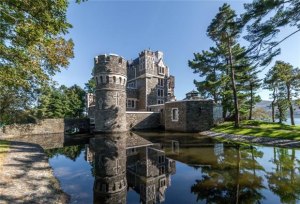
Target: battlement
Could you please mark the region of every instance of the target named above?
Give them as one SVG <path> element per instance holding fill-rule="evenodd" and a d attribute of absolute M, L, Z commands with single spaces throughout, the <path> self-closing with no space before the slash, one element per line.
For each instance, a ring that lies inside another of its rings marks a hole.
<path fill-rule="evenodd" d="M 99 55 L 94 58 L 94 64 L 93 75 L 95 76 L 103 74 L 108 74 L 108 73 L 112 74 L 117 73 L 126 77 L 127 73 L 127 60 L 120 56 L 115 54 L 102 54 L 104 55 Z"/>
<path fill-rule="evenodd" d="M 97 87 L 99 85 L 112 84 L 119 85 L 123 87 L 126 87 L 127 79 L 126 77 L 122 75 L 110 74 L 99 74 L 94 77 L 96 82 Z"/>

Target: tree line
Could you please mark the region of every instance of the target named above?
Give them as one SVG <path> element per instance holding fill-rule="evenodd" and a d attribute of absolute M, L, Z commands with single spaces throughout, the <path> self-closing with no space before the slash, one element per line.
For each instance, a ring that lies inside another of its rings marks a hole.
<path fill-rule="evenodd" d="M 251 3 L 244 4 L 245 11 L 242 15 L 238 16 L 232 8 L 227 4 L 223 4 L 207 29 L 207 36 L 215 43 L 212 47 L 199 53 L 194 53 L 194 59 L 188 62 L 190 68 L 201 77 L 203 77 L 202 81 L 194 81 L 201 95 L 206 98 L 212 98 L 214 102 L 222 104 L 223 108 L 223 118 L 235 121 L 235 127 L 239 127 L 241 119 L 253 119 L 253 111 L 255 104 L 261 100 L 260 96 L 257 93 L 260 87 L 271 91 L 272 105 L 272 120 L 278 119 L 281 124 L 286 118 L 287 109 L 289 110 L 291 119 L 291 124 L 295 126 L 294 117 L 294 105 L 293 100 L 297 99 L 300 89 L 300 70 L 283 61 L 276 61 L 275 65 L 271 68 L 264 79 L 260 79 L 258 75 L 265 67 L 271 63 L 275 56 L 280 55 L 280 49 L 278 45 L 288 38 L 300 31 L 300 7 L 299 2 L 295 0 L 287 1 L 279 0 L 275 1 L 271 0 L 256 0 Z M 274 40 L 282 27 L 289 26 L 296 30 L 278 41 Z M 241 38 L 249 42 L 247 47 L 240 44 Z M 246 30 L 246 35 L 242 36 L 244 30 Z"/>

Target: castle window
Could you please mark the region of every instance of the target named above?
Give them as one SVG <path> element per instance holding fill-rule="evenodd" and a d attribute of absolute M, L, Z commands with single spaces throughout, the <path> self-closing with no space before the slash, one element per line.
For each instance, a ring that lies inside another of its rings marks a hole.
<path fill-rule="evenodd" d="M 157 89 L 157 96 L 160 97 L 164 97 L 164 90 L 162 89 Z"/>
<path fill-rule="evenodd" d="M 158 69 L 158 73 L 164 75 L 165 71 L 164 67 L 159 67 Z"/>
<path fill-rule="evenodd" d="M 131 82 L 127 84 L 127 88 L 136 88 L 135 83 L 136 82 Z"/>
<path fill-rule="evenodd" d="M 116 76 L 113 76 L 113 82 L 116 83 Z"/>
<path fill-rule="evenodd" d="M 100 81 L 101 85 L 103 82 L 103 78 L 104 77 L 100 76 Z"/>
<path fill-rule="evenodd" d="M 160 183 L 160 187 L 166 186 L 166 179 L 161 179 L 159 183 Z"/>
<path fill-rule="evenodd" d="M 164 86 L 164 79 L 158 78 L 158 85 L 162 87 Z"/>
<path fill-rule="evenodd" d="M 121 85 L 122 80 L 121 76 L 120 78 L 119 76 L 119 82 Z"/>
<path fill-rule="evenodd" d="M 109 83 L 109 76 L 106 76 L 106 83 Z"/>
<path fill-rule="evenodd" d="M 178 121 L 179 117 L 178 108 L 172 108 L 172 121 Z"/>
<path fill-rule="evenodd" d="M 126 104 L 127 108 L 135 108 L 136 102 L 135 104 L 135 100 L 129 99 L 127 99 L 127 103 Z"/>
<path fill-rule="evenodd" d="M 165 173 L 165 167 L 164 166 L 160 166 L 159 169 L 159 175 L 161 175 Z"/>
<path fill-rule="evenodd" d="M 119 64 L 122 64 L 122 58 L 119 58 Z"/>
<path fill-rule="evenodd" d="M 160 155 L 159 157 L 158 155 L 158 163 L 161 164 L 165 162 L 165 156 L 164 155 Z"/>
<path fill-rule="evenodd" d="M 157 102 L 157 104 L 164 104 L 164 100 L 158 99 Z"/>

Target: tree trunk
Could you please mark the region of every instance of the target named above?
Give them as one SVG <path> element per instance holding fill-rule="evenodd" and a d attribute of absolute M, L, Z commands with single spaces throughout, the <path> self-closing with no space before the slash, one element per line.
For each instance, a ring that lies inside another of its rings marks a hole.
<path fill-rule="evenodd" d="M 292 125 L 294 126 L 295 125 L 294 118 L 294 113 L 292 101 L 291 96 L 291 92 L 290 87 L 287 83 L 286 88 L 287 86 L 287 96 L 289 103 L 290 114 L 291 124 Z"/>
<path fill-rule="evenodd" d="M 253 88 L 251 82 L 250 85 L 250 107 L 249 116 L 249 120 L 252 120 L 252 116 L 253 106 Z"/>
<path fill-rule="evenodd" d="M 278 107 L 279 115 L 279 122 L 281 125 L 283 121 L 282 120 L 283 116 L 283 112 L 282 108 Z"/>
<path fill-rule="evenodd" d="M 272 121 L 274 124 L 275 120 L 275 104 L 274 103 L 276 102 L 272 101 L 271 106 L 272 104 Z"/>
<path fill-rule="evenodd" d="M 233 97 L 234 101 L 235 117 L 235 125 L 234 125 L 237 129 L 239 126 L 239 113 L 238 102 L 236 86 L 235 81 L 235 73 L 233 65 L 232 52 L 232 50 L 230 44 L 230 40 L 228 37 L 228 41 L 229 57 L 230 69 L 230 73 L 232 85 Z"/>
<path fill-rule="evenodd" d="M 272 108 L 272 121 L 274 124 L 275 120 L 275 108 L 276 94 L 276 90 L 274 87 L 273 91 L 273 95 Z"/>

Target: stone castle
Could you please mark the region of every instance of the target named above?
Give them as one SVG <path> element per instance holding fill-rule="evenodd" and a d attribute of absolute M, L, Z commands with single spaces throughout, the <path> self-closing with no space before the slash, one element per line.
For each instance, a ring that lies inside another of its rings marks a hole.
<path fill-rule="evenodd" d="M 177 102 L 174 94 L 175 82 L 175 78 L 170 73 L 169 67 L 164 64 L 163 57 L 163 53 L 159 51 L 154 52 L 149 50 L 145 50 L 140 53 L 138 58 L 128 61 L 116 54 L 100 55 L 95 57 L 94 61 L 93 76 L 96 83 L 95 93 L 87 95 L 87 103 L 88 115 L 95 127 L 95 132 L 124 132 L 130 129 L 142 129 L 163 128 L 170 130 L 188 132 L 194 132 L 206 130 L 213 126 L 216 123 L 222 121 L 222 107 L 211 100 L 206 100 L 202 99 L 195 93 L 189 92 L 186 99 Z"/>

